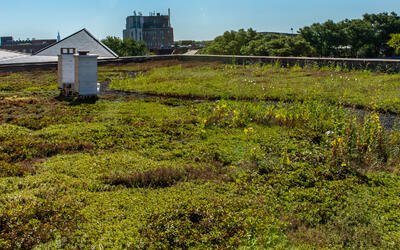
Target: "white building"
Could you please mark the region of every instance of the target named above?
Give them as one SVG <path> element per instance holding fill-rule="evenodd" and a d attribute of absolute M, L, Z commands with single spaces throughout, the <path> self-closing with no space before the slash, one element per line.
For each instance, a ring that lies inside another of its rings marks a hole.
<path fill-rule="evenodd" d="M 117 58 L 118 55 L 96 38 L 86 29 L 83 29 L 65 38 L 60 41 L 41 50 L 34 54 L 36 56 L 59 56 L 61 48 L 74 48 L 78 51 L 88 51 L 92 54 L 98 55 L 100 59 L 103 58 Z"/>

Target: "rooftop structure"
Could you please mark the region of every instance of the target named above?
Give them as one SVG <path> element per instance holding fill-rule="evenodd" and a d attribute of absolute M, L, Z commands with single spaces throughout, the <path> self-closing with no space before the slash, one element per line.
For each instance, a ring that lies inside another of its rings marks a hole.
<path fill-rule="evenodd" d="M 92 54 L 96 54 L 101 58 L 117 58 L 118 55 L 96 38 L 86 29 L 83 29 L 79 31 L 50 46 L 43 49 L 34 54 L 38 56 L 58 56 L 60 52 L 61 48 L 73 48 L 77 51 L 88 51 Z"/>
<path fill-rule="evenodd" d="M 11 36 L 8 36 L 4 37 L 0 37 L 0 47 L 2 44 L 6 44 L 10 42 L 11 41 L 13 41 L 13 37 Z"/>
<path fill-rule="evenodd" d="M 1 37 L 0 40 L 0 48 L 3 49 L 25 53 L 29 53 L 32 54 L 48 46 L 57 42 L 57 40 L 55 39 L 44 39 L 38 40 L 34 39 L 30 40 L 31 39 L 23 40 L 14 40 L 13 37 L 9 36 L 7 37 Z"/>
<path fill-rule="evenodd" d="M 100 55 L 99 56 L 100 59 L 107 59 L 118 58 L 118 55 L 97 39 L 84 28 L 68 37 L 41 50 L 32 55 L 24 53 L 13 52 L 5 50 L 0 50 L 0 64 L 20 64 L 39 63 L 43 63 L 58 62 L 58 57 L 61 48 L 72 48 L 78 51 L 88 51 L 92 54 Z"/>
<path fill-rule="evenodd" d="M 13 59 L 25 57 L 30 56 L 27 54 L 25 54 L 17 52 L 11 51 L 0 49 L 0 64 L 3 61 L 5 61 Z"/>
<path fill-rule="evenodd" d="M 134 16 L 128 16 L 126 20 L 126 28 L 123 32 L 123 39 L 132 38 L 138 41 L 144 41 L 148 49 L 157 49 L 172 48 L 174 40 L 173 29 L 171 26 L 170 17 L 170 8 L 168 11 L 168 15 L 163 15 L 159 13 L 150 13 L 149 16 L 143 16 L 141 12 L 136 13 L 134 10 Z"/>
<path fill-rule="evenodd" d="M 97 96 L 97 60 L 98 56 L 91 54 L 87 51 L 78 51 L 77 55 L 75 48 L 61 48 L 60 53 L 58 57 L 58 87 L 61 91 L 61 94 L 65 96 L 73 95 L 86 96 Z"/>

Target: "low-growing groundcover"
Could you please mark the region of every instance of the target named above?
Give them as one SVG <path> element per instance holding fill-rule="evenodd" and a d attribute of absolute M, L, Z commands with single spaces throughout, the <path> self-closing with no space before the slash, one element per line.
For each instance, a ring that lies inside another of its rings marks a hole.
<path fill-rule="evenodd" d="M 0 114 L 0 249 L 37 248 L 182 248 L 398 248 L 400 244 L 400 179 L 398 175 L 400 159 L 400 130 L 385 130 L 380 123 L 377 111 L 372 110 L 362 119 L 348 109 L 341 108 L 342 103 L 363 105 L 375 107 L 357 98 L 362 95 L 353 91 L 349 97 L 339 93 L 324 101 L 325 92 L 316 88 L 326 83 L 325 90 L 329 88 L 329 82 L 318 83 L 329 77 L 364 77 L 357 89 L 367 88 L 363 85 L 369 79 L 376 82 L 376 95 L 367 97 L 379 101 L 387 90 L 398 86 L 397 75 L 310 69 L 280 69 L 270 66 L 233 67 L 215 64 L 186 63 L 176 67 L 177 61 L 101 68 L 99 79 L 110 79 L 112 88 L 170 96 L 140 98 L 124 93 L 101 96 L 94 104 L 57 96 L 53 79 L 55 72 L 41 72 L 0 75 Z M 254 87 L 271 77 L 279 87 L 278 76 L 287 79 L 287 88 L 295 88 L 297 81 L 310 82 L 309 95 L 294 91 L 291 95 L 270 91 L 260 92 Z M 269 95 L 287 101 L 270 104 L 261 100 Z M 129 79 L 127 72 L 142 71 L 138 79 Z M 246 82 L 241 91 L 236 89 L 244 76 L 251 83 Z M 248 79 L 248 74 L 259 74 L 260 79 Z M 396 100 L 386 102 L 396 111 Z M 378 103 L 374 109 L 383 110 L 387 107 Z M 337 82 L 345 89 L 354 87 Z M 237 86 L 224 83 L 228 78 Z M 4 90 L 13 88 L 13 94 Z"/>
<path fill-rule="evenodd" d="M 278 65 L 237 65 L 201 64 L 195 65 L 187 63 L 174 65 L 167 67 L 156 67 L 149 69 L 145 67 L 131 66 L 124 69 L 140 72 L 136 78 L 116 76 L 109 73 L 112 80 L 111 87 L 117 90 L 122 90 L 140 93 L 150 93 L 162 96 L 177 97 L 190 97 L 214 99 L 255 100 L 302 101 L 312 96 L 332 104 L 342 104 L 347 106 L 366 107 L 376 105 L 379 110 L 400 113 L 400 93 L 399 88 L 400 74 L 388 74 L 365 71 L 350 70 L 338 67 L 325 67 L 321 69 L 310 66 L 303 68 L 296 66 L 288 68 L 283 68 Z"/>

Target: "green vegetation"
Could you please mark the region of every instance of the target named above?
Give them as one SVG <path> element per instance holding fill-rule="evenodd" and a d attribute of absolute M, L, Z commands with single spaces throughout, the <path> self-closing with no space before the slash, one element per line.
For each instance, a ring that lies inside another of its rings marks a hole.
<path fill-rule="evenodd" d="M 300 30 L 300 35 L 303 37 L 315 48 L 318 55 L 322 56 L 375 57 L 393 56 L 394 50 L 386 44 L 390 39 L 390 35 L 394 33 L 400 33 L 400 17 L 394 12 L 390 13 L 368 14 L 363 15 L 363 19 L 346 20 L 336 23 L 331 20 L 321 24 L 317 23 Z M 344 47 L 349 46 L 349 49 Z"/>
<path fill-rule="evenodd" d="M 162 96 L 207 99 L 251 100 L 302 101 L 311 96 L 325 102 L 337 105 L 342 104 L 348 106 L 371 108 L 375 105 L 381 110 L 399 113 L 400 109 L 399 85 L 400 79 L 399 74 L 389 74 L 354 71 L 338 68 L 325 67 L 321 70 L 311 67 L 301 68 L 296 66 L 291 68 L 282 68 L 276 65 L 266 65 L 262 66 L 256 65 L 240 66 L 232 65 L 200 64 L 199 66 L 186 68 L 179 65 L 168 67 L 156 68 L 142 72 L 137 78 L 114 77 L 110 87 L 115 89 L 140 93 L 154 94 Z"/>
<path fill-rule="evenodd" d="M 146 45 L 143 41 L 139 42 L 138 42 L 132 38 L 126 39 L 121 40 L 121 38 L 108 36 L 106 39 L 102 40 L 103 43 L 113 51 L 122 57 L 131 56 L 141 56 L 146 55 L 147 51 L 146 49 Z"/>
<path fill-rule="evenodd" d="M 264 56 L 312 56 L 312 49 L 309 43 L 307 42 L 300 36 L 291 38 L 284 35 L 277 35 L 273 34 L 263 35 L 251 29 L 245 30 L 242 29 L 238 31 L 225 32 L 222 36 L 218 36 L 215 40 L 207 44 L 206 48 L 202 49 L 201 53 L 205 54 L 226 55 L 241 55 Z"/>
<path fill-rule="evenodd" d="M 377 110 L 369 101 L 379 101 L 400 83 L 398 76 L 365 72 L 346 72 L 328 69 L 279 68 L 275 66 L 239 66 L 169 61 L 101 67 L 98 79 L 111 81 L 111 88 L 157 95 L 140 98 L 124 93 L 103 95 L 94 103 L 56 96 L 55 72 L 38 72 L 0 75 L 0 118 L 0 249 L 33 248 L 152 248 L 301 248 L 397 248 L 400 244 L 400 185 L 399 168 L 400 130 L 385 130 L 380 123 Z M 373 107 L 362 120 L 342 103 Z M 398 110 L 396 100 L 377 103 L 380 109 Z M 363 101 L 361 95 L 372 86 L 375 92 L 367 92 L 369 100 Z M 129 72 L 143 72 L 135 79 L 131 79 Z M 264 102 L 269 98 L 291 102 Z"/>
<path fill-rule="evenodd" d="M 215 54 L 271 56 L 300 56 L 339 57 L 358 57 L 362 58 L 389 57 L 393 56 L 396 48 L 387 44 L 390 39 L 390 35 L 394 33 L 400 33 L 400 17 L 394 12 L 391 13 L 365 14 L 362 19 L 344 20 L 336 23 L 331 20 L 321 23 L 315 23 L 299 30 L 299 36 L 293 38 L 282 35 L 263 35 L 250 29 L 247 32 L 243 30 L 226 32 L 208 44 L 206 48 L 202 50 L 202 53 Z"/>
<path fill-rule="evenodd" d="M 394 49 L 395 49 L 396 54 L 400 55 L 400 34 L 393 34 L 392 33 L 391 38 L 388 43 L 388 45 Z"/>

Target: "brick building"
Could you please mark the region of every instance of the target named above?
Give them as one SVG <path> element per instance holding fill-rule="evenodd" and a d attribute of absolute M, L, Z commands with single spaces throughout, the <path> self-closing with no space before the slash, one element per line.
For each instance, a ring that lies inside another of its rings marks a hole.
<path fill-rule="evenodd" d="M 13 40 L 13 37 L 1 37 L 0 40 L 0 49 L 3 49 L 11 51 L 15 51 L 24 53 L 33 54 L 42 49 L 57 42 L 57 40 L 56 39 L 36 40 L 16 40 L 18 41 Z"/>
<path fill-rule="evenodd" d="M 148 49 L 152 50 L 157 49 L 161 49 L 172 48 L 174 41 L 173 28 L 171 27 L 170 16 L 170 10 L 168 10 L 168 15 L 162 15 L 159 13 L 150 13 L 149 16 L 143 16 L 139 11 L 138 15 L 135 11 L 133 16 L 128 16 L 126 20 L 126 28 L 123 32 L 123 39 L 132 38 L 138 41 L 144 41 Z"/>

